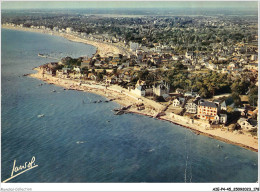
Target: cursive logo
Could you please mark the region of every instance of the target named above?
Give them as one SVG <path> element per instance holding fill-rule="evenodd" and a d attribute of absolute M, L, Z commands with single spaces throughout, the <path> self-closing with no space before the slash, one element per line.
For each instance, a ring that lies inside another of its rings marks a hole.
<path fill-rule="evenodd" d="M 25 173 L 25 172 L 38 166 L 38 165 L 35 164 L 35 157 L 33 156 L 30 162 L 26 162 L 22 165 L 16 166 L 16 160 L 14 160 L 12 172 L 11 173 L 11 177 L 3 181 L 3 183 L 4 183 L 23 173 Z"/>

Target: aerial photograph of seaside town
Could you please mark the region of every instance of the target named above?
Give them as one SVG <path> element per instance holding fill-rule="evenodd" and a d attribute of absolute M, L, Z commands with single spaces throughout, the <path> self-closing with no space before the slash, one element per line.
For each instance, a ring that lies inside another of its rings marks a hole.
<path fill-rule="evenodd" d="M 209 1 L 177 2 L 171 1 L 93 2 L 53 2 L 2 2 L 1 13 L 1 143 L 1 183 L 171 183 L 258 183 L 258 1 L 224 1 L 215 2 Z"/>

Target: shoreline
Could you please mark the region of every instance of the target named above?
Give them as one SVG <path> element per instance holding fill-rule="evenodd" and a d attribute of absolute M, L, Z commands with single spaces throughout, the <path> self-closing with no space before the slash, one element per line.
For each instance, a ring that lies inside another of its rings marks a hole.
<path fill-rule="evenodd" d="M 133 106 L 126 112 L 136 114 L 143 115 L 155 118 L 155 117 L 165 106 L 157 103 L 157 106 L 153 105 L 157 102 L 151 101 L 149 101 L 144 98 L 136 97 L 132 94 L 115 85 L 107 87 L 99 84 L 92 81 L 89 81 L 85 84 L 80 85 L 80 83 L 73 80 L 67 79 L 62 79 L 46 74 L 42 75 L 42 69 L 38 68 L 34 68 L 38 73 L 29 74 L 29 77 L 35 78 L 46 82 L 50 84 L 53 84 L 70 90 L 74 90 L 88 92 L 100 95 L 105 97 L 123 106 Z M 193 124 L 175 119 L 171 115 L 173 114 L 166 112 L 166 116 L 156 117 L 159 120 L 163 120 L 182 127 L 190 129 L 194 134 L 206 136 L 226 143 L 234 145 L 256 152 L 258 152 L 258 140 L 251 136 L 232 132 L 224 131 L 220 129 L 206 129 L 202 126 Z M 139 111 L 136 106 L 141 103 L 143 103 L 145 107 L 145 110 Z"/>
<path fill-rule="evenodd" d="M 156 118 L 163 121 L 166 121 L 173 124 L 183 127 L 187 129 L 190 129 L 194 134 L 206 136 L 210 138 L 224 142 L 230 144 L 242 147 L 243 148 L 250 150 L 254 152 L 259 152 L 257 151 L 259 150 L 254 148 L 240 143 L 234 142 L 230 140 L 217 136 L 207 133 L 203 132 L 188 126 L 181 124 L 178 123 L 171 120 L 166 119 L 159 117 L 160 118 Z M 132 112 L 130 110 L 130 114 L 131 113 L 147 116 L 152 117 L 151 115 L 143 114 L 144 113 Z"/>
<path fill-rule="evenodd" d="M 44 29 L 39 29 L 22 27 L 7 25 L 3 24 L 2 23 L 1 28 L 6 29 L 21 31 L 33 32 L 38 33 L 46 34 L 51 35 L 62 37 L 70 41 L 81 43 L 82 43 L 93 46 L 96 48 L 96 53 L 94 54 L 98 54 L 102 57 L 105 57 L 111 55 L 117 54 L 130 55 L 130 51 L 126 48 L 121 46 L 106 42 L 101 42 L 93 40 L 86 38 L 76 36 L 73 34 L 71 34 L 56 32 Z"/>
<path fill-rule="evenodd" d="M 84 85 L 84 87 L 80 86 L 79 83 L 74 80 L 66 79 L 61 79 L 45 74 L 44 78 L 40 72 L 40 68 L 34 68 L 38 73 L 30 74 L 29 76 L 46 82 L 52 84 L 69 89 L 81 91 L 88 92 L 100 95 L 112 100 L 119 104 L 123 106 L 132 106 L 128 112 L 146 116 L 155 117 L 159 113 L 160 113 L 165 106 L 160 104 L 156 102 L 145 98 L 141 98 L 122 88 L 118 86 L 111 86 L 107 88 L 99 84 L 88 81 L 88 84 Z M 258 153 L 258 139 L 255 138 L 249 135 L 244 135 L 232 132 L 225 131 L 218 129 L 206 129 L 203 123 L 195 125 L 196 124 L 191 124 L 186 120 L 184 121 L 179 119 L 173 118 L 172 114 L 166 111 L 166 116 L 157 117 L 157 119 L 166 121 L 189 129 L 193 132 L 215 139 L 231 144 L 239 146 L 250 150 Z M 45 30 L 41 29 L 36 29 L 6 25 L 2 25 L 2 28 L 14 30 L 33 32 L 52 35 L 59 36 L 65 38 L 70 41 L 88 44 L 96 47 L 97 51 L 101 56 L 105 56 L 110 55 L 112 50 L 114 54 L 127 54 L 116 46 L 106 43 L 102 42 L 98 42 L 77 37 L 73 35 L 69 34 L 50 31 Z M 143 103 L 145 107 L 145 110 L 139 111 L 136 106 L 141 103 Z"/>

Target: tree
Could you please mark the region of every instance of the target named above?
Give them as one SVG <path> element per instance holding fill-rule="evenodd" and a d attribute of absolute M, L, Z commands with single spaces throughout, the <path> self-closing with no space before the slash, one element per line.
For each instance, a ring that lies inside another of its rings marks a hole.
<path fill-rule="evenodd" d="M 240 95 L 245 94 L 247 91 L 250 84 L 251 83 L 243 79 L 242 80 L 238 79 L 240 80 L 236 80 L 231 86 L 232 93 L 238 93 Z"/>
<path fill-rule="evenodd" d="M 231 128 L 233 131 L 236 130 L 240 130 L 241 128 L 241 127 L 237 122 L 236 124 L 232 124 L 231 127 Z"/>
<path fill-rule="evenodd" d="M 138 78 L 141 80 L 146 80 L 149 74 L 149 71 L 147 70 L 143 70 L 145 71 L 139 71 L 138 74 Z"/>
<path fill-rule="evenodd" d="M 186 67 L 182 64 L 181 63 L 177 63 L 175 66 L 176 71 L 177 70 L 181 70 L 186 69 L 188 68 Z"/>
<path fill-rule="evenodd" d="M 98 73 L 97 75 L 97 79 L 100 81 L 101 80 L 103 80 L 103 74 L 102 73 Z"/>
<path fill-rule="evenodd" d="M 241 103 L 241 99 L 238 93 L 232 93 L 232 97 L 234 101 L 235 106 L 239 106 Z"/>
<path fill-rule="evenodd" d="M 248 95 L 249 99 L 249 104 L 253 106 L 257 106 L 258 102 L 258 87 L 254 85 L 255 86 L 251 87 Z"/>
<path fill-rule="evenodd" d="M 230 106 L 227 106 L 227 111 L 228 113 L 232 113 L 234 110 L 235 109 Z"/>
<path fill-rule="evenodd" d="M 206 98 L 208 95 L 208 91 L 203 87 L 202 86 L 199 92 L 200 96 Z"/>

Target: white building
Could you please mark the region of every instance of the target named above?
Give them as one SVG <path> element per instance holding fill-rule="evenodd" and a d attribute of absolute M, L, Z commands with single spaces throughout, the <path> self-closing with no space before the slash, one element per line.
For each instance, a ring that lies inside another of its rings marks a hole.
<path fill-rule="evenodd" d="M 82 72 L 81 71 L 80 67 L 78 66 L 77 66 L 73 68 L 73 72 L 74 71 L 78 73 Z"/>
<path fill-rule="evenodd" d="M 139 47 L 139 44 L 138 43 L 130 42 L 130 50 L 135 52 Z"/>
<path fill-rule="evenodd" d="M 251 55 L 251 60 L 255 61 L 259 58 L 258 57 L 257 55 Z"/>
<path fill-rule="evenodd" d="M 145 89 L 143 85 L 140 85 L 138 86 L 133 90 L 131 92 L 139 96 L 143 96 L 144 98 L 145 94 Z"/>
<path fill-rule="evenodd" d="M 189 59 L 193 59 L 194 55 L 193 52 L 186 52 L 185 57 Z"/>
<path fill-rule="evenodd" d="M 208 69 L 212 70 L 216 70 L 217 68 L 217 66 L 215 64 L 211 63 L 212 64 L 208 64 Z"/>
<path fill-rule="evenodd" d="M 219 122 L 225 124 L 227 121 L 227 114 L 220 114 L 219 117 L 220 115 Z"/>
<path fill-rule="evenodd" d="M 72 28 L 66 28 L 66 32 L 69 33 L 71 33 L 73 31 Z"/>
<path fill-rule="evenodd" d="M 175 55 L 176 56 L 172 56 L 172 59 L 175 61 L 179 60 L 179 56 Z"/>
<path fill-rule="evenodd" d="M 197 112 L 197 104 L 193 101 L 188 102 L 185 106 L 187 114 L 188 113 L 196 114 Z"/>
<path fill-rule="evenodd" d="M 139 96 L 144 96 L 142 97 L 149 95 L 153 94 L 152 93 L 152 88 L 151 86 L 143 85 L 136 85 L 136 87 L 133 91 L 132 89 L 131 92 Z"/>
<path fill-rule="evenodd" d="M 192 92 L 185 92 L 184 95 L 186 97 L 199 97 L 199 94 L 196 92 L 190 91 Z"/>
<path fill-rule="evenodd" d="M 220 105 L 220 109 L 226 111 L 227 109 L 226 102 L 224 100 Z"/>
<path fill-rule="evenodd" d="M 158 96 L 162 96 L 166 94 L 169 94 L 170 86 L 166 83 L 160 82 L 162 83 L 156 84 L 153 86 L 153 93 Z"/>
<path fill-rule="evenodd" d="M 173 100 L 173 107 L 181 107 L 185 102 L 185 98 L 180 97 Z"/>
<path fill-rule="evenodd" d="M 53 27 L 53 31 L 58 32 L 59 30 L 59 28 L 57 27 Z"/>
<path fill-rule="evenodd" d="M 245 130 L 249 131 L 253 129 L 258 127 L 257 122 L 257 121 L 252 119 L 240 118 L 237 122 L 241 127 L 244 131 Z"/>

